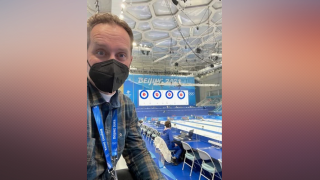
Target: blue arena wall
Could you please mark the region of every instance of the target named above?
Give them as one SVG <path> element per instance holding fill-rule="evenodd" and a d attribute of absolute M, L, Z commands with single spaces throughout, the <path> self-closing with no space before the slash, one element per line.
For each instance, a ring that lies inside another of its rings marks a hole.
<path fill-rule="evenodd" d="M 139 106 L 139 90 L 188 90 L 189 101 L 189 105 L 187 106 L 196 106 L 195 89 L 195 87 L 193 86 L 178 87 L 174 86 L 165 86 L 153 85 L 153 83 L 160 83 L 162 82 L 167 83 L 174 82 L 189 83 L 193 83 L 195 82 L 194 77 L 190 77 L 170 76 L 150 75 L 134 74 L 129 74 L 129 75 L 123 86 L 123 93 L 130 98 L 137 108 L 138 107 L 146 107 L 144 106 Z"/>

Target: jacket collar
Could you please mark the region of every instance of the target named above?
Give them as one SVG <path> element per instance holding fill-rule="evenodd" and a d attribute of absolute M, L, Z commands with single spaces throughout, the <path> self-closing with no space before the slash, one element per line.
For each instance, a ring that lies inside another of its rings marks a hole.
<path fill-rule="evenodd" d="M 107 103 L 101 95 L 98 89 L 90 83 L 90 82 L 87 78 L 87 95 L 89 100 L 90 106 L 91 107 L 95 106 L 99 106 L 104 103 Z M 116 90 L 116 93 L 111 97 L 110 102 L 110 103 L 113 108 L 117 108 L 120 107 L 119 95 L 120 91 L 118 90 Z"/>

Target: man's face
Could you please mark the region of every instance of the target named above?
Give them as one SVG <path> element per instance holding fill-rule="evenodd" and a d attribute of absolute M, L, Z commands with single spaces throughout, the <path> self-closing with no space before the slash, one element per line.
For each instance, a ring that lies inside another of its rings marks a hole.
<path fill-rule="evenodd" d="M 91 30 L 90 37 L 90 43 L 87 52 L 87 59 L 91 67 L 93 64 L 112 59 L 114 59 L 124 64 L 129 68 L 132 61 L 131 48 L 131 43 L 130 38 L 127 32 L 121 27 L 117 25 L 102 24 L 98 24 Z M 87 72 L 89 72 L 90 68 L 88 65 Z"/>

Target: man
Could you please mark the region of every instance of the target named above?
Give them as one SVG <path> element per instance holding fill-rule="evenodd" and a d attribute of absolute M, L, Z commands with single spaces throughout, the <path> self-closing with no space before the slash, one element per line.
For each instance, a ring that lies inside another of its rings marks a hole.
<path fill-rule="evenodd" d="M 169 150 L 175 150 L 174 152 L 174 156 L 172 157 L 172 161 L 174 165 L 178 165 L 178 159 L 180 156 L 182 152 L 181 148 L 175 143 L 172 141 L 174 141 L 173 136 L 171 130 L 171 124 L 170 120 L 167 120 L 165 123 L 165 128 L 162 134 L 161 133 L 161 137 L 165 142 Z"/>
<path fill-rule="evenodd" d="M 133 36 L 132 31 L 126 22 L 122 21 L 118 17 L 108 13 L 103 14 L 97 14 L 91 17 L 87 22 L 87 70 L 88 74 L 87 89 L 87 179 L 115 179 L 114 169 L 118 160 L 122 154 L 132 175 L 137 179 L 145 180 L 150 179 L 164 179 L 159 169 L 151 157 L 139 132 L 138 121 L 134 105 L 128 97 L 118 90 L 128 76 L 130 65 L 132 61 L 132 48 Z"/>

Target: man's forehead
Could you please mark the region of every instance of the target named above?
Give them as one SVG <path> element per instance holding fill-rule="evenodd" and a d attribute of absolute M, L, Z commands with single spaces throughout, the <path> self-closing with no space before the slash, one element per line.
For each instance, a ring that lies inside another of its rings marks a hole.
<path fill-rule="evenodd" d="M 90 35 L 93 41 L 101 40 L 105 38 L 115 39 L 120 40 L 127 41 L 130 45 L 131 43 L 130 38 L 128 34 L 123 27 L 122 27 L 118 25 L 103 24 L 99 24 L 95 26 L 92 28 Z"/>
<path fill-rule="evenodd" d="M 125 38 L 129 38 L 130 41 L 130 38 L 128 34 L 124 28 L 116 24 L 112 24 L 102 23 L 100 24 L 98 24 L 93 27 L 90 34 L 94 36 L 94 35 L 99 34 L 104 34 L 106 33 L 112 35 L 118 35 Z"/>

